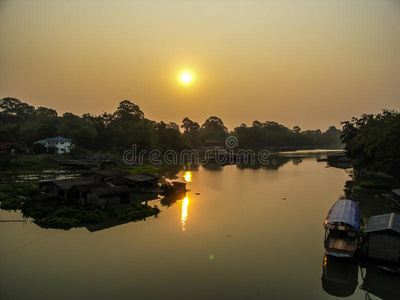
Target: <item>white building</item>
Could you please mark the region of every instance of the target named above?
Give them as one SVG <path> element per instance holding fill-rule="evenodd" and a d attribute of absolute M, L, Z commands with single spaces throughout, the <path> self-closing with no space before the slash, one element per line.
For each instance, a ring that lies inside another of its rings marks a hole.
<path fill-rule="evenodd" d="M 45 140 L 46 142 L 45 146 L 48 152 L 49 147 L 50 148 L 57 148 L 56 153 L 62 154 L 63 153 L 70 153 L 71 149 L 73 148 L 72 141 L 72 140 L 66 138 L 60 137 L 55 137 L 53 138 L 49 138 Z"/>

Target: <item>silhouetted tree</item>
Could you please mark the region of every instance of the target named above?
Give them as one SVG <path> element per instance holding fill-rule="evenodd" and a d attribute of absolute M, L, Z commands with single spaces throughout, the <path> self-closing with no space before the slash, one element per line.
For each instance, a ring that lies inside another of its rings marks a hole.
<path fill-rule="evenodd" d="M 294 126 L 293 128 L 293 132 L 296 133 L 300 133 L 301 132 L 301 128 L 298 126 Z"/>
<path fill-rule="evenodd" d="M 391 110 L 383 110 L 383 112 L 378 114 L 364 114 L 359 118 L 354 117 L 349 121 L 342 122 L 343 129 L 341 135 L 341 139 L 346 145 L 349 155 L 357 160 L 357 166 L 379 171 L 383 171 L 395 176 L 400 176 L 400 116 L 399 112 Z"/>
<path fill-rule="evenodd" d="M 200 132 L 201 136 L 201 140 L 204 141 L 208 139 L 213 139 L 218 140 L 221 142 L 226 138 L 227 134 L 228 131 L 223 122 L 221 119 L 215 116 L 211 116 L 205 121 L 201 127 Z"/>
<path fill-rule="evenodd" d="M 144 118 L 144 113 L 140 110 L 139 106 L 127 100 L 125 100 L 121 102 L 120 103 L 117 110 L 115 114 L 116 117 L 123 120 L 131 120 L 138 121 Z"/>

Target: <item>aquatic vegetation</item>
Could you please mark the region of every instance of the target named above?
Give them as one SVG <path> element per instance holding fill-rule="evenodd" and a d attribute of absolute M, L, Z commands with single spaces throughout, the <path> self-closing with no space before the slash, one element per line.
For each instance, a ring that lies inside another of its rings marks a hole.
<path fill-rule="evenodd" d="M 47 217 L 38 221 L 38 225 L 45 227 L 62 228 L 68 229 L 69 228 L 75 227 L 79 225 L 79 220 L 70 218 L 63 218 L 57 217 L 53 215 L 51 215 Z"/>
<path fill-rule="evenodd" d="M 38 188 L 37 185 L 31 184 L 14 184 L 16 185 L 4 186 L 0 190 L 1 194 L 0 199 L 0 208 L 7 210 L 14 210 L 21 209 L 28 198 L 32 196 L 38 192 Z"/>
<path fill-rule="evenodd" d="M 153 165 L 143 164 L 144 165 L 139 165 L 133 166 L 125 170 L 128 172 L 132 175 L 146 173 L 152 174 L 156 174 L 161 172 L 161 169 Z"/>
<path fill-rule="evenodd" d="M 5 194 L 11 197 L 23 196 L 24 197 L 30 197 L 34 195 L 39 191 L 37 185 L 27 183 L 29 184 L 17 184 L 4 186 L 0 189 L 1 193 Z"/>
<path fill-rule="evenodd" d="M 22 199 L 14 197 L 2 196 L 0 196 L 0 208 L 6 210 L 14 210 L 21 209 L 23 204 Z"/>
<path fill-rule="evenodd" d="M 119 208 L 115 208 L 106 213 L 108 216 L 117 217 L 118 219 L 125 220 L 129 220 L 133 221 L 143 219 L 150 216 L 155 215 L 157 215 L 160 211 L 157 207 L 157 206 L 152 207 L 150 206 L 138 203 L 133 203 L 129 205 Z"/>
<path fill-rule="evenodd" d="M 358 184 L 359 187 L 365 189 L 373 189 L 384 190 L 388 190 L 392 189 L 392 186 L 390 184 L 386 183 L 379 182 L 370 180 L 366 181 L 363 181 Z"/>

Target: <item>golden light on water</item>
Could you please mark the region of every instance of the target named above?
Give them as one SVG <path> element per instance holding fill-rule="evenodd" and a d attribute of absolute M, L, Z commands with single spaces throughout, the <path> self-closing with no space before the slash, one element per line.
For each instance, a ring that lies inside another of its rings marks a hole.
<path fill-rule="evenodd" d="M 183 177 L 184 178 L 186 182 L 192 182 L 192 172 L 188 171 L 186 172 L 185 173 Z"/>
<path fill-rule="evenodd" d="M 181 220 L 181 225 L 182 231 L 185 231 L 185 227 L 187 219 L 188 214 L 188 210 L 189 200 L 187 196 L 183 199 L 182 207 Z"/>

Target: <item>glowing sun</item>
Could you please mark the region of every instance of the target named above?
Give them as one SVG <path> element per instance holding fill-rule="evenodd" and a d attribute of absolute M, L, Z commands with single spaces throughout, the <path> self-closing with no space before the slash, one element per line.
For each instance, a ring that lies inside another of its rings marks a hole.
<path fill-rule="evenodd" d="M 185 84 L 189 84 L 193 81 L 194 77 L 193 77 L 192 73 L 188 72 L 189 71 L 185 71 L 183 72 L 179 75 L 179 79 L 181 82 L 181 83 Z"/>

